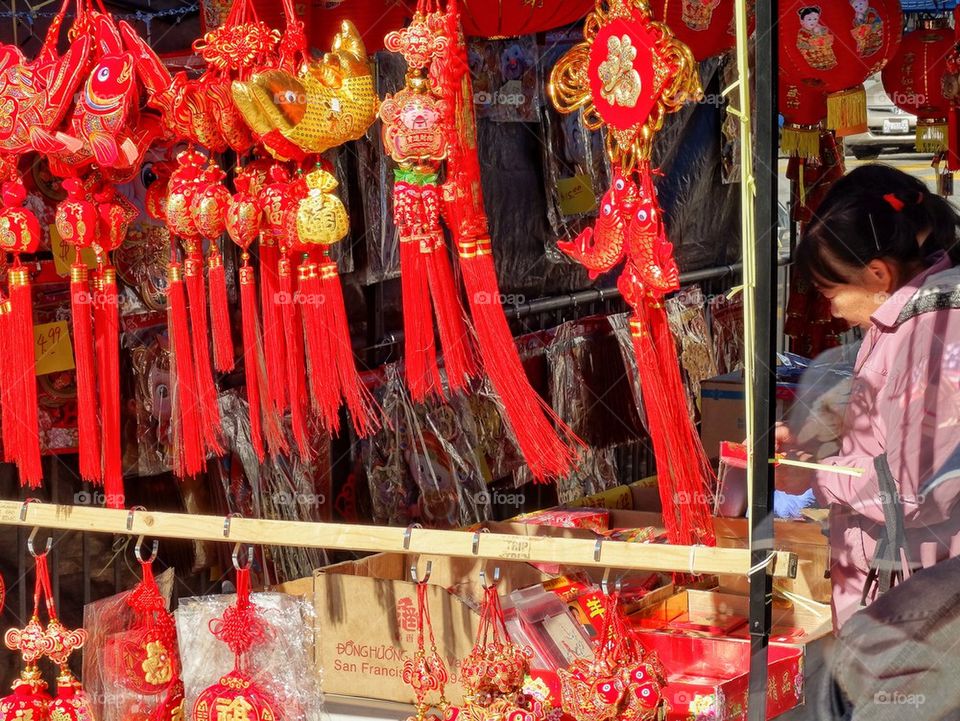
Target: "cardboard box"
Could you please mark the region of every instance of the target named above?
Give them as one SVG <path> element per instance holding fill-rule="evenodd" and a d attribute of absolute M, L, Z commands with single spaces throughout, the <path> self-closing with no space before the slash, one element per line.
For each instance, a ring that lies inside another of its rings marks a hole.
<path fill-rule="evenodd" d="M 719 459 L 720 443 L 724 441 L 743 442 L 746 436 L 744 380 L 742 370 L 705 380 L 701 384 L 701 440 L 709 459 L 714 462 Z M 782 419 L 789 408 L 796 394 L 796 384 L 788 382 L 777 382 L 777 417 Z"/>

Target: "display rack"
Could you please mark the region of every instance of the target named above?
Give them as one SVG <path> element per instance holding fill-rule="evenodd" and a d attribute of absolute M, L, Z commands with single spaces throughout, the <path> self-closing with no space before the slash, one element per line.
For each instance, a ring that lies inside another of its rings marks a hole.
<path fill-rule="evenodd" d="M 751 564 L 750 550 L 699 546 L 681 546 L 539 536 L 521 536 L 481 531 L 459 531 L 427 529 L 415 525 L 407 528 L 245 518 L 234 515 L 228 517 L 48 504 L 33 500 L 22 501 L 0 501 L 0 524 L 7 525 L 176 539 L 189 539 L 247 544 L 317 548 L 372 552 L 437 553 L 439 548 L 447 556 L 615 568 L 688 573 L 697 575 L 718 574 L 747 575 L 764 569 L 772 576 L 794 578 L 797 572 L 797 556 L 785 551 L 772 552 L 757 566 Z"/>

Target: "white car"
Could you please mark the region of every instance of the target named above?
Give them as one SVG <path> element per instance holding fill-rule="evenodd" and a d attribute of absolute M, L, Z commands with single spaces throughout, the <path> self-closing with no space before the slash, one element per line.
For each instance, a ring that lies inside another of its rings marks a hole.
<path fill-rule="evenodd" d="M 917 117 L 894 105 L 882 85 L 879 74 L 875 74 L 864 82 L 867 99 L 867 112 L 868 132 L 844 137 L 844 149 L 859 159 L 877 158 L 882 151 L 893 150 L 900 152 L 914 152 Z"/>

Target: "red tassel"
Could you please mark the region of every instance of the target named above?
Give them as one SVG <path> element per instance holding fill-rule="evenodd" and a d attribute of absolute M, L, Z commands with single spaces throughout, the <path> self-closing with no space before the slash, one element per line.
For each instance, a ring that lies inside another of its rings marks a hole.
<path fill-rule="evenodd" d="M 210 303 L 210 311 L 213 347 L 214 366 L 218 372 L 225 373 L 232 371 L 234 367 L 234 351 L 227 295 L 225 271 L 222 256 L 216 245 L 212 245 L 210 254 L 208 258 L 208 272 Z"/>
<path fill-rule="evenodd" d="M 655 346 L 655 353 L 663 383 L 666 405 L 671 414 L 670 426 L 672 437 L 670 452 L 675 472 L 675 492 L 680 496 L 682 507 L 678 513 L 685 545 L 699 544 L 713 546 L 715 542 L 711 512 L 711 499 L 717 480 L 689 414 L 674 338 L 665 309 L 659 302 L 648 307 L 648 316 Z"/>
<path fill-rule="evenodd" d="M 11 352 L 0 353 L 0 430 L 3 446 L 3 462 L 12 463 L 17 459 L 16 429 L 16 422 L 14 417 L 15 399 Z M 10 301 L 4 297 L 0 302 L 0 348 L 12 349 L 12 343 L 10 339 L 10 329 L 12 308 Z"/>
<path fill-rule="evenodd" d="M 342 397 L 350 413 L 354 429 L 359 436 L 365 437 L 377 431 L 380 427 L 375 413 L 376 403 L 357 373 L 345 308 L 340 278 L 334 261 L 325 256 L 318 269 L 320 286 L 322 324 L 333 361 Z"/>
<path fill-rule="evenodd" d="M 332 434 L 339 434 L 340 422 L 339 408 L 341 403 L 341 392 L 335 357 L 332 352 L 333 345 L 328 342 L 322 307 L 324 303 L 317 263 L 310 259 L 306 259 L 298 268 L 298 304 L 302 311 L 303 330 L 309 357 L 309 376 L 312 404 L 319 416 L 322 428 Z"/>
<path fill-rule="evenodd" d="M 279 261 L 278 274 L 283 331 L 287 342 L 286 365 L 287 382 L 289 390 L 291 419 L 291 429 L 301 458 L 307 460 L 312 456 L 305 414 L 305 383 L 306 376 L 302 327 L 299 308 L 296 302 L 299 298 L 294 297 L 290 259 L 283 256 Z"/>
<path fill-rule="evenodd" d="M 32 310 L 31 287 L 28 269 L 17 265 L 8 271 L 8 281 L 11 309 L 9 331 L 11 361 L 9 377 L 14 384 L 15 451 L 21 485 L 38 488 L 42 479 L 42 469 L 40 457 L 40 449 Z"/>
<path fill-rule="evenodd" d="M 420 250 L 420 242 L 417 238 L 400 237 L 401 286 L 404 332 L 404 361 L 407 384 L 413 401 L 420 402 L 431 396 L 442 396 L 442 384 L 438 368 L 428 280 L 425 267 L 426 257 Z"/>
<path fill-rule="evenodd" d="M 190 342 L 190 334 L 181 264 L 172 261 L 168 266 L 168 325 L 175 372 L 172 384 L 174 403 L 173 417 L 174 421 L 174 459 L 175 471 L 179 477 L 192 477 L 204 469 L 203 443 L 201 438 L 199 405 L 196 387 L 196 374 Z"/>
<path fill-rule="evenodd" d="M 531 386 L 516 350 L 516 344 L 499 300 L 500 293 L 488 239 L 481 239 L 474 249 L 466 245 L 459 246 L 463 279 L 485 369 L 503 406 L 505 416 L 535 479 L 542 482 L 569 474 L 576 464 L 578 455 L 577 448 L 585 445 L 556 415 L 552 409 Z"/>
<path fill-rule="evenodd" d="M 242 322 L 242 335 L 247 398 L 249 411 L 251 443 L 259 461 L 264 462 L 264 448 L 261 413 L 261 401 L 259 379 L 259 346 L 255 272 L 251 267 L 245 265 L 240 268 L 239 275 Z"/>
<path fill-rule="evenodd" d="M 102 413 L 103 463 L 104 494 L 107 508 L 123 508 L 125 504 L 122 467 L 119 373 L 119 311 L 115 268 L 108 266 L 102 268 L 96 280 L 98 293 L 94 305 L 95 321 L 97 371 Z"/>
<path fill-rule="evenodd" d="M 223 454 L 223 449 L 219 439 L 221 424 L 218 402 L 218 392 L 212 374 L 210 356 L 208 349 L 209 326 L 207 313 L 202 254 L 195 251 L 184 261 L 184 275 L 191 325 L 193 362 L 196 375 L 196 391 L 199 404 L 200 430 L 205 450 L 218 456 Z"/>
<path fill-rule="evenodd" d="M 279 249 L 274 245 L 268 245 L 261 242 L 260 249 L 261 300 L 263 332 L 263 348 L 267 367 L 272 370 L 266 377 L 270 400 L 276 412 L 281 412 L 286 408 L 287 396 L 283 373 L 276 372 L 285 367 L 284 352 L 285 352 L 282 319 L 277 301 L 279 289 L 277 270 L 279 258 Z"/>
<path fill-rule="evenodd" d="M 466 388 L 470 379 L 477 374 L 477 367 L 464 315 L 464 311 L 454 278 L 449 256 L 441 231 L 430 240 L 430 248 L 425 257 L 425 264 L 443 352 L 443 361 L 451 392 L 460 392 Z"/>
<path fill-rule="evenodd" d="M 93 324 L 90 287 L 87 267 L 81 263 L 71 266 L 71 307 L 73 331 L 73 341 L 76 370 L 79 453 L 79 472 L 83 480 L 99 483 L 103 480 L 100 435 L 98 420 L 97 384 L 94 355 Z"/>

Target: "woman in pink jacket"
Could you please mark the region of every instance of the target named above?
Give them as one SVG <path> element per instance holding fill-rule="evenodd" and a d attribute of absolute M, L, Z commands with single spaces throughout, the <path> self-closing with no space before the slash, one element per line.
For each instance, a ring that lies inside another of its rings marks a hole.
<path fill-rule="evenodd" d="M 851 394 L 843 425 L 839 455 L 818 461 L 838 470 L 810 472 L 782 467 L 777 472 L 777 488 L 795 494 L 812 487 L 819 504 L 830 507 L 831 573 L 835 630 L 860 608 L 871 560 L 885 531 L 884 496 L 874 459 L 885 453 L 896 488 L 896 500 L 902 508 L 906 554 L 912 565 L 926 567 L 960 554 L 960 372 L 960 279 L 958 235 L 959 215 L 946 200 L 930 192 L 922 182 L 888 166 L 876 164 L 859 167 L 837 182 L 824 199 L 797 249 L 796 261 L 830 302 L 833 315 L 863 329 L 863 341 L 857 357 Z M 777 428 L 782 450 L 789 450 L 791 439 L 783 428 Z M 845 469 L 858 469 L 862 475 L 849 474 Z"/>

